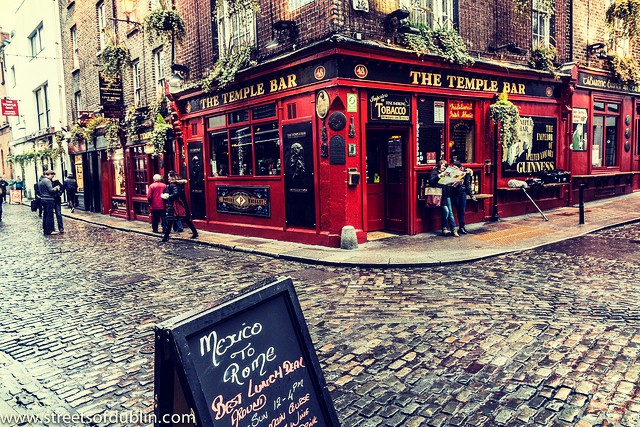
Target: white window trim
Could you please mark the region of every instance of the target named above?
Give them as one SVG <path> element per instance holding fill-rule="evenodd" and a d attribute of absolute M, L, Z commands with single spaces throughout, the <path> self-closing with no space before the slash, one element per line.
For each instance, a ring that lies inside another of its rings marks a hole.
<path fill-rule="evenodd" d="M 228 9 L 228 5 L 225 0 L 217 12 L 218 36 L 218 48 L 220 57 L 224 57 L 232 53 L 245 46 L 251 46 L 256 44 L 256 14 L 252 11 L 239 12 L 244 15 L 239 16 L 238 13 L 231 13 Z"/>
<path fill-rule="evenodd" d="M 99 34 L 99 51 L 102 51 L 106 46 L 106 35 L 105 33 L 106 21 L 104 3 L 105 2 L 101 2 L 97 7 L 97 22 Z"/>
<path fill-rule="evenodd" d="M 400 0 L 399 4 L 400 8 L 404 9 L 409 11 L 410 15 L 408 21 L 415 25 L 422 25 L 434 29 L 438 29 L 443 28 L 450 29 L 454 26 L 453 17 L 454 11 L 453 0 Z"/>

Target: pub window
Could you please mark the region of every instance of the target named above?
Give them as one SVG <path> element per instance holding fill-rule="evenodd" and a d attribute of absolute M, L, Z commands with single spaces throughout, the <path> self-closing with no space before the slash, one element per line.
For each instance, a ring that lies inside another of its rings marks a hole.
<path fill-rule="evenodd" d="M 618 117 L 620 108 L 619 104 L 613 103 L 594 102 L 594 110 L 593 127 L 592 162 L 592 166 L 597 168 L 617 166 L 618 139 L 617 135 L 618 131 Z"/>
<path fill-rule="evenodd" d="M 636 147 L 635 149 L 636 155 L 640 155 L 640 103 L 636 105 L 636 118 L 637 116 L 636 123 L 635 131 L 636 133 Z"/>
<path fill-rule="evenodd" d="M 114 175 L 114 196 L 126 196 L 126 174 L 125 170 L 123 148 L 115 149 L 112 159 L 113 159 Z"/>
<path fill-rule="evenodd" d="M 245 122 L 249 120 L 249 110 L 239 110 L 241 111 L 236 111 L 228 114 L 228 118 L 230 126 L 232 124 L 233 124 Z"/>
<path fill-rule="evenodd" d="M 442 99 L 430 98 L 419 98 L 418 103 L 418 110 L 417 161 L 417 165 L 434 165 L 442 158 L 444 158 L 444 141 L 445 109 L 446 101 Z"/>
<path fill-rule="evenodd" d="M 144 148 L 141 146 L 131 148 L 134 168 L 134 195 L 139 196 L 146 196 L 149 184 L 149 175 L 147 165 L 148 156 L 144 152 Z"/>
<path fill-rule="evenodd" d="M 256 175 L 280 175 L 280 142 L 277 122 L 261 125 L 254 127 L 254 140 L 256 160 Z"/>
<path fill-rule="evenodd" d="M 216 128 L 224 126 L 226 124 L 224 115 L 218 115 L 220 116 L 216 116 L 208 118 L 208 128 Z"/>
<path fill-rule="evenodd" d="M 461 101 L 450 101 L 449 106 L 449 161 L 453 161 L 457 160 L 463 163 L 471 163 L 475 161 L 475 135 L 474 106 L 473 102 Z"/>
<path fill-rule="evenodd" d="M 251 130 L 250 126 L 230 130 L 231 155 L 231 175 L 253 175 L 252 143 L 251 138 Z"/>
<path fill-rule="evenodd" d="M 210 134 L 210 149 L 211 157 L 210 161 L 211 171 L 211 176 L 227 176 L 229 171 L 228 166 L 229 161 L 228 144 L 228 138 L 227 131 Z"/>

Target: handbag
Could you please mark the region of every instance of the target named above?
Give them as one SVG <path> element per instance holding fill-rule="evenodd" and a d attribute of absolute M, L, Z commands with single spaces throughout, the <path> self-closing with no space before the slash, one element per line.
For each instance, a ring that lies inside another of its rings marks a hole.
<path fill-rule="evenodd" d="M 186 217 L 186 209 L 181 199 L 176 199 L 178 200 L 175 200 L 173 205 L 174 209 L 174 217 Z"/>
<path fill-rule="evenodd" d="M 39 209 L 40 205 L 40 199 L 36 199 L 38 198 L 31 200 L 31 204 L 30 208 L 32 212 L 36 212 Z"/>
<path fill-rule="evenodd" d="M 442 188 L 436 187 L 426 187 L 424 191 L 425 191 L 425 204 L 427 208 L 439 207 L 441 206 L 442 192 Z"/>

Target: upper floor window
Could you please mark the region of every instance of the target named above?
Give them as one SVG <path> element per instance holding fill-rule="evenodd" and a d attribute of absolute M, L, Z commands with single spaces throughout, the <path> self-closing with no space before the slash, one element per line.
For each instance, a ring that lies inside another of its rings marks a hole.
<path fill-rule="evenodd" d="M 161 48 L 154 51 L 154 69 L 156 84 L 156 91 L 160 93 L 164 93 L 164 87 L 165 77 L 163 65 L 164 61 L 164 56 L 163 49 Z"/>
<path fill-rule="evenodd" d="M 313 0 L 289 0 L 289 11 L 293 11 L 305 5 L 313 2 Z"/>
<path fill-rule="evenodd" d="M 82 92 L 78 91 L 74 94 L 75 114 L 75 118 L 76 120 L 80 117 L 82 109 L 81 93 Z"/>
<path fill-rule="evenodd" d="M 41 22 L 36 29 L 30 34 L 29 39 L 30 49 L 31 53 L 31 57 L 36 57 L 39 52 L 43 50 L 43 25 Z"/>
<path fill-rule="evenodd" d="M 12 86 L 13 87 L 15 88 L 17 83 L 16 73 L 15 66 L 12 65 L 11 68 Z"/>
<path fill-rule="evenodd" d="M 102 51 L 106 46 L 106 36 L 105 32 L 106 22 L 104 2 L 103 4 L 102 2 L 96 6 L 97 14 L 97 22 L 99 37 L 99 50 Z"/>
<path fill-rule="evenodd" d="M 423 25 L 429 28 L 436 29 L 446 28 L 447 29 L 453 28 L 454 24 L 454 9 L 453 0 L 400 0 L 399 6 L 404 9 L 410 11 L 409 22 L 415 25 Z"/>
<path fill-rule="evenodd" d="M 540 0 L 533 0 L 532 7 L 532 43 L 534 49 L 541 48 L 545 48 L 549 47 L 550 37 L 550 11 L 546 10 Z"/>
<path fill-rule="evenodd" d="M 79 67 L 78 43 L 77 33 L 77 29 L 75 25 L 71 28 L 71 37 L 72 53 L 73 65 L 73 69 L 78 69 Z"/>
<path fill-rule="evenodd" d="M 255 12 L 249 10 L 231 11 L 226 0 L 222 4 L 218 9 L 217 17 L 218 27 L 218 48 L 221 56 L 226 56 L 242 47 L 255 44 L 256 36 Z"/>
<path fill-rule="evenodd" d="M 133 64 L 132 68 L 133 80 L 133 87 L 134 99 L 136 107 L 141 105 L 141 96 L 140 73 L 140 63 L 137 59 Z"/>
<path fill-rule="evenodd" d="M 44 129 L 49 127 L 49 106 L 47 92 L 47 84 L 43 85 L 34 91 L 36 104 L 38 127 L 38 129 Z"/>
<path fill-rule="evenodd" d="M 625 32 L 625 25 L 623 21 L 619 19 L 616 19 L 612 26 L 606 26 L 606 37 L 608 41 L 608 55 L 616 54 L 622 57 L 626 57 L 630 56 L 630 38 L 628 35 L 628 30 Z M 606 0 L 607 11 L 613 3 L 613 0 Z"/>

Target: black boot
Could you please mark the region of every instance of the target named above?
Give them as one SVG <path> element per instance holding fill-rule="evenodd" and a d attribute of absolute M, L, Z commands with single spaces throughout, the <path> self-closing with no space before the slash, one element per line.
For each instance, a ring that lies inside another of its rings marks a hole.
<path fill-rule="evenodd" d="M 468 234 L 468 232 L 464 226 L 459 227 L 459 231 L 458 229 L 459 234 Z"/>

